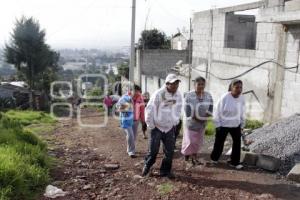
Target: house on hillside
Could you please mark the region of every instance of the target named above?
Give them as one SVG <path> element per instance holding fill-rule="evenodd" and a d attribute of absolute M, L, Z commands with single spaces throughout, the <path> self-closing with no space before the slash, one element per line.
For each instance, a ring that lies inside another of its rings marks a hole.
<path fill-rule="evenodd" d="M 22 108 L 27 108 L 29 105 L 29 90 L 25 88 L 19 86 L 8 84 L 10 83 L 5 83 L 0 85 L 0 99 L 2 99 L 1 103 L 2 102 L 10 103 L 9 104 L 10 106 L 14 106 L 19 107 L 17 106 L 22 106 Z"/>
<path fill-rule="evenodd" d="M 172 35 L 171 42 L 171 49 L 176 50 L 186 50 L 188 47 L 188 40 L 182 33 L 178 32 L 178 33 L 173 36 Z"/>
<path fill-rule="evenodd" d="M 20 86 L 22 85 L 26 85 L 26 83 L 22 82 L 12 82 L 6 83 L 8 82 L 2 82 L 0 86 L 0 108 L 1 108 L 4 101 L 5 105 L 7 103 L 14 108 L 18 108 L 25 109 L 29 108 L 29 100 L 30 90 L 26 87 Z M 40 110 L 40 109 L 44 109 L 47 105 L 47 99 L 44 95 L 37 91 L 33 91 L 34 104 L 34 108 Z"/>

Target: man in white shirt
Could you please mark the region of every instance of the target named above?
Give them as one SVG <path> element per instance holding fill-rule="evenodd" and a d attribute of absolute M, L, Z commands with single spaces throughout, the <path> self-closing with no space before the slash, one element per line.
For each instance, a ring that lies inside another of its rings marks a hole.
<path fill-rule="evenodd" d="M 145 116 L 145 120 L 148 126 L 151 131 L 149 146 L 149 150 L 148 154 L 145 159 L 145 165 L 143 169 L 143 176 L 145 176 L 149 173 L 150 169 L 155 162 L 160 146 L 160 140 L 163 144 L 164 158 L 163 158 L 160 170 L 160 175 L 163 177 L 173 178 L 173 174 L 171 173 L 172 163 L 175 145 L 175 132 L 176 127 L 179 123 L 181 114 L 182 104 L 182 97 L 178 89 L 180 81 L 175 74 L 169 74 L 166 78 L 165 85 L 154 93 L 151 97 L 146 108 Z"/>

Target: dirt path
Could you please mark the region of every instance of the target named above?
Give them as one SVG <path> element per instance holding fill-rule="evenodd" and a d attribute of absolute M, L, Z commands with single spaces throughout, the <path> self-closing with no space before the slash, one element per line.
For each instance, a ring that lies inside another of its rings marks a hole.
<path fill-rule="evenodd" d="M 76 120 L 70 121 L 63 121 L 59 123 L 54 133 L 50 135 L 44 135 L 50 145 L 50 153 L 54 155 L 58 158 L 59 165 L 52 173 L 54 179 L 52 184 L 68 192 L 67 196 L 56 199 L 76 200 L 81 199 L 182 199 L 239 199 L 243 200 L 248 199 L 277 199 L 300 200 L 300 190 L 299 186 L 287 182 L 279 176 L 254 169 L 246 169 L 242 171 L 237 171 L 229 169 L 224 163 L 217 167 L 201 166 L 194 168 L 187 168 L 179 152 L 175 155 L 173 170 L 176 176 L 176 180 L 169 180 L 164 178 L 160 178 L 155 174 L 158 170 L 162 155 L 160 154 L 151 177 L 142 179 L 137 175 L 140 175 L 143 164 L 143 158 L 147 150 L 148 145 L 146 140 L 144 140 L 140 134 L 137 143 L 137 151 L 138 158 L 134 159 L 129 158 L 126 153 L 126 148 L 125 137 L 122 130 L 118 126 L 118 121 L 114 119 L 109 119 L 107 128 L 80 128 Z M 85 115 L 85 123 L 95 124 L 101 122 L 101 117 L 97 117 L 94 113 L 88 111 Z M 120 168 L 115 170 L 105 169 L 105 164 L 118 164 Z M 207 159 L 207 154 L 203 152 L 202 156 Z M 47 199 L 43 197 L 39 199 Z"/>

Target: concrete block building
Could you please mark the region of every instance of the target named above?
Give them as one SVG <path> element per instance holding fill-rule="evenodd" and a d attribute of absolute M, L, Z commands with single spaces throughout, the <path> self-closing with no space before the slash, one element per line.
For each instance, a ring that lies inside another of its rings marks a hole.
<path fill-rule="evenodd" d="M 193 28 L 192 79 L 199 74 L 207 78 L 208 82 L 207 90 L 211 92 L 216 102 L 223 93 L 227 91 L 230 80 L 226 80 L 244 73 L 244 75 L 237 77 L 244 81 L 244 89 L 247 102 L 247 112 L 248 118 L 262 119 L 266 122 L 274 121 L 281 117 L 286 117 L 300 111 L 300 105 L 299 101 L 300 91 L 300 73 L 298 69 L 300 60 L 300 0 L 264 0 L 251 3 L 232 7 L 222 8 L 194 13 L 192 24 Z"/>
<path fill-rule="evenodd" d="M 136 51 L 136 64 L 134 70 L 134 82 L 141 86 L 143 92 L 147 91 L 151 94 L 156 90 L 161 87 L 162 87 L 165 82 L 165 78 L 168 73 L 175 73 L 174 68 L 178 62 L 182 65 L 187 65 L 189 62 L 189 56 L 190 54 L 188 50 L 161 49 L 150 49 L 146 50 L 138 49 Z M 188 91 L 188 80 L 185 76 L 181 76 L 182 82 L 180 88 L 181 92 L 185 92 Z"/>

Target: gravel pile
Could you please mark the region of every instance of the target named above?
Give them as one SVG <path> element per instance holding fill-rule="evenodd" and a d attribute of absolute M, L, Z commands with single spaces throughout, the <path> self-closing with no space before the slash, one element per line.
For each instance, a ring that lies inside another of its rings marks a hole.
<path fill-rule="evenodd" d="M 254 140 L 254 143 L 249 147 L 253 152 L 268 155 L 282 159 L 282 164 L 279 171 L 283 174 L 287 174 L 289 172 L 296 162 L 300 162 L 300 114 L 296 114 L 290 117 L 282 119 L 272 124 L 256 130 L 248 136 L 248 139 Z"/>

